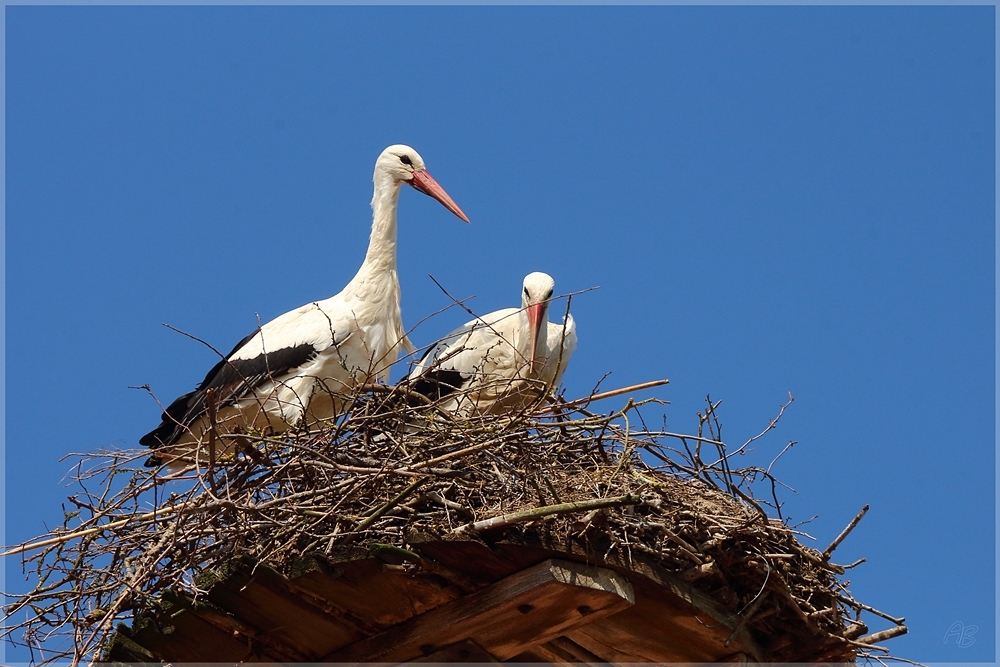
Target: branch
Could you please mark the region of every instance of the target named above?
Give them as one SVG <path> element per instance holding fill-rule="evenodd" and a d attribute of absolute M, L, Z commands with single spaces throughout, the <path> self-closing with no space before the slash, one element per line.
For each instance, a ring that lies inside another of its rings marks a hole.
<path fill-rule="evenodd" d="M 626 495 L 617 497 L 566 503 L 541 507 L 497 516 L 489 519 L 463 525 L 451 531 L 456 534 L 461 534 L 473 531 L 481 531 L 505 527 L 538 518 L 595 509 L 633 505 L 641 503 L 641 498 L 634 495 Z"/>
<path fill-rule="evenodd" d="M 639 391 L 668 384 L 670 379 L 662 379 L 638 384 L 598 394 L 594 394 L 587 397 L 567 402 L 563 402 L 556 405 L 550 406 L 541 411 L 543 413 L 574 406 L 584 404 L 617 396 L 630 392 Z"/>
<path fill-rule="evenodd" d="M 869 505 L 867 503 L 848 525 L 828 547 L 822 553 L 824 560 L 829 560 L 832 553 L 856 526 L 865 515 L 869 509 Z"/>
<path fill-rule="evenodd" d="M 859 643 L 866 644 L 872 644 L 883 641 L 906 634 L 908 630 L 907 626 L 903 625 L 898 625 L 898 626 L 862 637 L 857 640 Z"/>

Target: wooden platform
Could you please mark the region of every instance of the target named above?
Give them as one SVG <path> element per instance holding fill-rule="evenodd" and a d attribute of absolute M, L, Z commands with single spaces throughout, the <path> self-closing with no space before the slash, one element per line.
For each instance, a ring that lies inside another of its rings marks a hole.
<path fill-rule="evenodd" d="M 598 557 L 523 544 L 431 540 L 417 544 L 410 553 L 393 547 L 341 550 L 327 559 L 306 558 L 285 576 L 267 567 L 236 560 L 201 578 L 198 583 L 208 591 L 207 599 L 195 601 L 166 592 L 161 609 L 138 617 L 131 628 L 121 626 L 103 659 L 124 662 L 425 662 L 700 662 L 764 660 L 760 649 L 732 613 L 696 591 L 682 579 L 640 559 L 629 565 L 606 561 L 595 567 Z"/>

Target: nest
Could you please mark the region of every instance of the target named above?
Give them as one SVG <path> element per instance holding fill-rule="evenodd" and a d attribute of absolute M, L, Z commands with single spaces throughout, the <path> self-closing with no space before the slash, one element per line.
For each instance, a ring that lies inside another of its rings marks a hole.
<path fill-rule="evenodd" d="M 196 599 L 205 594 L 198 575 L 234 557 L 248 558 L 282 572 L 306 556 L 326 556 L 339 549 L 383 545 L 406 548 L 419 536 L 474 539 L 560 537 L 563 544 L 576 541 L 604 559 L 627 563 L 640 556 L 685 579 L 729 610 L 774 661 L 886 659 L 885 649 L 874 643 L 906 631 L 901 621 L 854 600 L 841 578 L 846 568 L 830 562 L 830 554 L 852 525 L 823 553 L 803 545 L 783 519 L 770 467 L 732 468 L 731 460 L 757 438 L 730 452 L 720 438 L 715 402 L 699 413 L 697 434 L 686 435 L 646 427 L 644 417 L 658 401 L 632 402 L 613 414 L 596 414 L 587 408 L 596 400 L 627 391 L 607 392 L 576 401 L 534 405 L 517 415 L 466 420 L 405 400 L 403 387 L 360 387 L 343 417 L 323 428 L 271 437 L 236 435 L 234 453 L 168 482 L 138 465 L 147 452 L 119 451 L 80 455 L 72 475 L 75 487 L 62 528 L 13 550 L 39 579 L 34 591 L 7 598 L 5 638 L 31 647 L 37 662 L 98 658 L 120 623 L 158 605 L 166 590 Z M 868 635 L 862 611 L 894 622 L 888 630 Z"/>

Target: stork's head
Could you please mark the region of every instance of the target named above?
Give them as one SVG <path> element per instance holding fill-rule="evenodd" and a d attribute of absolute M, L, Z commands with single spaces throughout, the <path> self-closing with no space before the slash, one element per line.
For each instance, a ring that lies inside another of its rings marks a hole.
<path fill-rule="evenodd" d="M 469 219 L 453 200 L 427 171 L 423 159 L 413 148 L 405 145 L 398 144 L 390 146 L 384 150 L 376 161 L 375 178 L 377 182 L 381 174 L 387 176 L 397 185 L 405 183 L 417 190 L 434 198 L 461 219 L 468 223 Z"/>
<path fill-rule="evenodd" d="M 526 276 L 523 283 L 522 306 L 526 311 L 528 320 L 530 341 L 530 362 L 533 369 L 536 359 L 538 342 L 545 339 L 540 336 L 540 330 L 547 325 L 547 308 L 554 291 L 554 279 L 547 274 L 540 272 L 533 272 Z"/>

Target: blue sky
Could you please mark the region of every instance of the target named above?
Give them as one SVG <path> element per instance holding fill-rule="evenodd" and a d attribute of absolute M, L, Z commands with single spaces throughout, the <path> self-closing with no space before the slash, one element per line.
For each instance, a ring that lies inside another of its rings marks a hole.
<path fill-rule="evenodd" d="M 341 290 L 363 259 L 370 223 L 371 174 L 377 154 L 390 143 L 410 143 L 473 222 L 467 227 L 433 201 L 407 189 L 401 195 L 399 264 L 405 321 L 409 326 L 448 303 L 427 274 L 482 312 L 517 304 L 523 275 L 546 270 L 563 292 L 601 286 L 572 300 L 581 340 L 564 382 L 571 398 L 585 394 L 607 372 L 606 389 L 666 377 L 672 383 L 656 391 L 671 431 L 694 431 L 706 394 L 720 400 L 724 439 L 737 446 L 763 429 L 791 391 L 796 402 L 744 463 L 765 465 L 792 439 L 798 443 L 775 467 L 780 479 L 799 492 L 785 495 L 789 514 L 824 548 L 865 503 L 872 510 L 836 553 L 836 561 L 869 560 L 849 575 L 856 598 L 906 620 L 911 634 L 888 644 L 896 654 L 920 661 L 987 661 L 995 657 L 995 8 L 985 7 L 330 7 L 7 7 L 6 26 L 6 543 L 20 542 L 60 522 L 64 454 L 108 446 L 130 447 L 158 422 L 158 409 L 146 394 L 126 387 L 148 383 L 163 401 L 190 389 L 214 361 L 212 352 L 160 325 L 165 321 L 227 350 L 261 321 Z M 426 345 L 464 320 L 450 311 L 421 325 L 411 338 Z M 945 635 L 955 623 L 979 628 L 964 649 Z M 7 588 L 25 587 L 19 568 L 7 562 Z"/>

